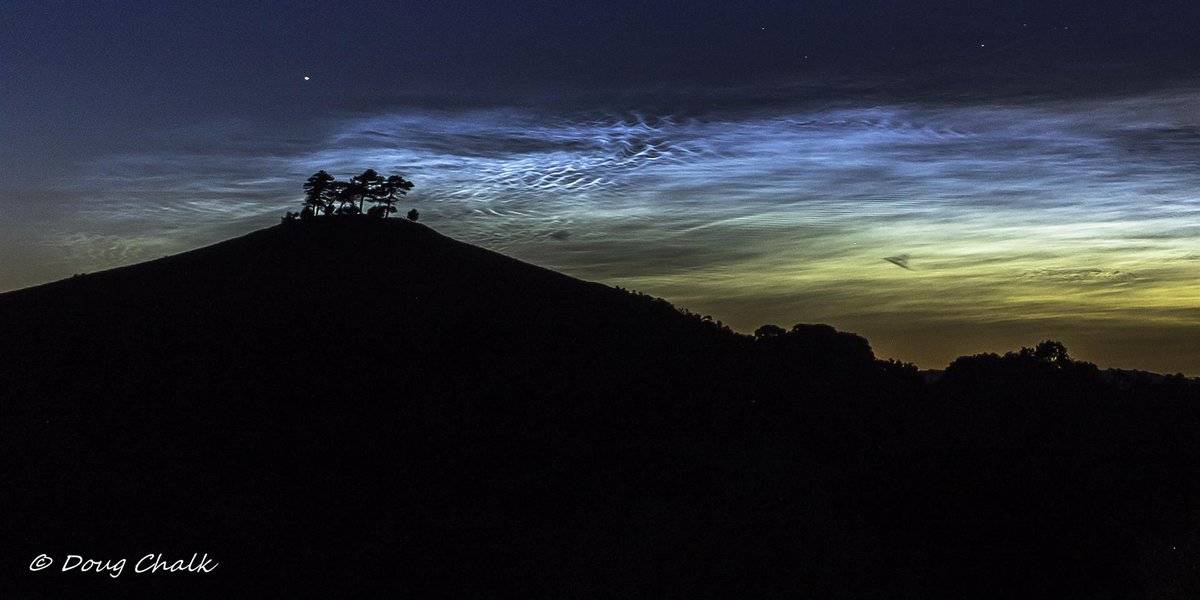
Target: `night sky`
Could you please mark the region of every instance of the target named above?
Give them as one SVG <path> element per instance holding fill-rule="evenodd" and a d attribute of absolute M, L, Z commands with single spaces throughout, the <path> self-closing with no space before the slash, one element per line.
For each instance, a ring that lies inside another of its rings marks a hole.
<path fill-rule="evenodd" d="M 297 209 L 303 179 L 319 168 L 343 177 L 366 168 L 403 173 L 418 185 L 400 211 L 416 206 L 426 223 L 448 235 L 583 278 L 644 291 L 749 332 L 762 323 L 823 322 L 867 336 L 878 354 L 937 369 L 959 355 L 1060 339 L 1080 358 L 1111 366 L 1200 374 L 1200 17 L 1191 2 L 972 2 L 866 1 L 778 2 L 402 2 L 398 3 L 0 2 L 0 291 L 180 252 L 276 223 L 284 211 Z"/>

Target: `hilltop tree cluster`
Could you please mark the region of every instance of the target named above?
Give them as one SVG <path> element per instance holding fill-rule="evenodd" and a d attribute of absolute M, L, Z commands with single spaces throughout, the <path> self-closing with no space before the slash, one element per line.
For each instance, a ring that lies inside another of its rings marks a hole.
<path fill-rule="evenodd" d="M 309 177 L 304 185 L 304 206 L 300 213 L 288 213 L 288 219 L 306 219 L 321 216 L 365 214 L 372 217 L 384 218 L 397 211 L 395 203 L 415 186 L 401 175 L 382 176 L 371 168 L 358 175 L 351 177 L 349 181 L 339 181 L 322 169 Z M 407 215 L 410 220 L 417 220 L 418 214 L 414 208 Z"/>

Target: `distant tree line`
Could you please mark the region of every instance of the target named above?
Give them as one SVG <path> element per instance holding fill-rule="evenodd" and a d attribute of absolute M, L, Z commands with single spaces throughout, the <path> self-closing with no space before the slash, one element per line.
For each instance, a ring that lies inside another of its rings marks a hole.
<path fill-rule="evenodd" d="M 367 169 L 358 175 L 351 177 L 349 181 L 339 181 L 322 169 L 308 178 L 304 185 L 304 205 L 299 213 L 288 212 L 284 220 L 309 219 L 319 216 L 350 215 L 365 215 L 378 218 L 384 218 L 397 211 L 395 204 L 414 187 L 414 183 L 399 175 L 392 175 L 385 178 L 373 169 Z M 420 215 L 415 208 L 406 213 L 408 219 L 416 221 Z"/>

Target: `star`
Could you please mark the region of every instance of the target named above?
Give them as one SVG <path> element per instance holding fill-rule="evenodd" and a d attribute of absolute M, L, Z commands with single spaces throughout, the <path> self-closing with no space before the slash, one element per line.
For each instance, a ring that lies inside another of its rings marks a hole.
<path fill-rule="evenodd" d="M 305 81 L 309 81 L 310 80 L 310 76 L 305 75 L 303 78 Z"/>

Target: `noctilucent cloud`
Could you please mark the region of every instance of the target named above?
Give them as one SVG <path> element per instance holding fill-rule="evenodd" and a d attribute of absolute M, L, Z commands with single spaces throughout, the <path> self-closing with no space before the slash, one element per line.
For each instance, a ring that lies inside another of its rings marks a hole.
<path fill-rule="evenodd" d="M 1062 78 L 1043 77 L 1038 91 L 1005 80 L 980 91 L 969 86 L 974 50 L 963 47 L 899 74 L 789 76 L 752 74 L 751 81 L 710 82 L 694 77 L 673 87 L 617 79 L 592 99 L 583 83 L 554 94 L 454 92 L 443 104 L 428 99 L 329 100 L 335 74 L 296 67 L 290 81 L 264 84 L 274 105 L 296 97 L 297 114 L 264 116 L 257 111 L 167 109 L 155 118 L 118 120 L 134 128 L 89 145 L 87 131 L 60 131 L 61 144 L 30 140 L 30 153 L 5 152 L 23 178 L 0 187 L 0 202 L 9 216 L 0 224 L 0 290 L 176 253 L 274 223 L 285 210 L 295 209 L 304 177 L 321 168 L 343 177 L 367 167 L 405 174 L 418 185 L 407 201 L 429 225 L 454 237 L 580 277 L 648 292 L 747 332 L 764 323 L 824 322 L 867 336 L 878 354 L 937 369 L 961 354 L 1003 350 L 1049 338 L 1062 339 L 1076 356 L 1110 366 L 1200 374 L 1200 119 L 1200 88 L 1177 76 L 1103 90 L 1079 82 L 1054 90 Z M 16 142 L 39 128 L 29 105 L 1 133 Z M 952 74 L 942 86 L 908 90 L 913 73 Z M 996 41 L 991 60 L 1002 63 L 1005 43 Z"/>

